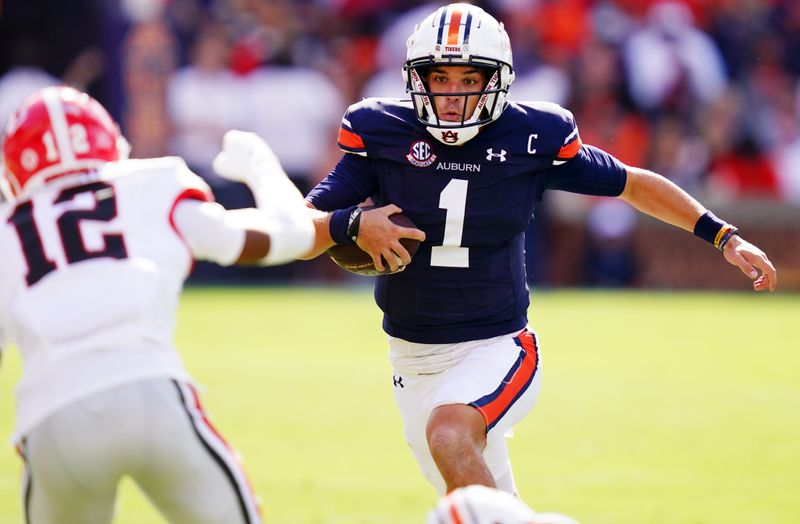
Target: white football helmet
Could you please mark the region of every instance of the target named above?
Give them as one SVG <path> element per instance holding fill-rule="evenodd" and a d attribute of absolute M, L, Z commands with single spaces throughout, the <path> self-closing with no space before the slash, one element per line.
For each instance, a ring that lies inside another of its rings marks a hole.
<path fill-rule="evenodd" d="M 435 508 L 428 513 L 427 524 L 580 524 L 573 519 L 563 515 L 552 513 L 536 513 L 518 498 L 511 494 L 497 489 L 479 485 L 472 485 L 456 489 L 439 500 Z"/>
<path fill-rule="evenodd" d="M 403 68 L 406 90 L 410 93 L 418 118 L 435 138 L 448 145 L 461 145 L 477 135 L 480 127 L 499 118 L 505 108 L 508 90 L 514 78 L 510 41 L 504 25 L 480 8 L 466 3 L 455 3 L 440 8 L 417 25 L 407 42 L 407 59 Z M 425 72 L 431 65 L 444 65 L 477 66 L 486 69 L 488 81 L 482 90 L 471 93 L 458 93 L 458 96 L 481 95 L 477 105 L 472 115 L 463 115 L 460 122 L 442 121 L 436 113 L 434 96 L 454 96 L 448 93 L 431 94 L 425 81 Z"/>

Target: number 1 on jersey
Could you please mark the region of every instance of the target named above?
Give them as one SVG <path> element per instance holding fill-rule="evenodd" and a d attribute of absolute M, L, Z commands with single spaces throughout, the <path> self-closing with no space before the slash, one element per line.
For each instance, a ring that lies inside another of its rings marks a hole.
<path fill-rule="evenodd" d="M 452 179 L 445 187 L 440 194 L 439 207 L 446 210 L 445 226 L 442 246 L 432 246 L 431 257 L 431 266 L 456 267 L 469 268 L 469 248 L 461 246 L 465 215 L 468 184 L 468 180 Z"/>

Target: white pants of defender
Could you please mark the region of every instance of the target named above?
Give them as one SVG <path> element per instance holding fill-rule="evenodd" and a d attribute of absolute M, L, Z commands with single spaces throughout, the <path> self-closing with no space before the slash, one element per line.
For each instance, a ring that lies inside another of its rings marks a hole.
<path fill-rule="evenodd" d="M 72 404 L 49 417 L 27 435 L 19 447 L 26 467 L 22 485 L 23 506 L 28 524 L 107 524 L 112 521 L 118 484 L 123 476 L 130 476 L 168 522 L 192 524 L 250 524 L 260 522 L 258 505 L 236 455 L 209 423 L 192 386 L 164 378 L 131 383 L 92 396 Z"/>
<path fill-rule="evenodd" d="M 512 493 L 516 492 L 505 438 L 511 434 L 512 426 L 523 419 L 532 409 L 539 394 L 541 377 L 535 334 L 529 330 L 484 340 L 450 344 L 418 344 L 390 337 L 390 358 L 392 363 L 395 398 L 404 422 L 405 437 L 424 475 L 441 495 L 446 493 L 446 485 L 430 452 L 426 437 L 426 426 L 432 410 L 439 406 L 451 404 L 471 405 L 480 411 L 487 423 L 487 443 L 483 455 L 499 489 Z"/>

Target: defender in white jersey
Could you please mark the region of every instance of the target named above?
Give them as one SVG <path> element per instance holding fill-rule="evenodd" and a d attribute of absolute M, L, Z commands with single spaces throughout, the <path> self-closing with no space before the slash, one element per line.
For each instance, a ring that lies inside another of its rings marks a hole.
<path fill-rule="evenodd" d="M 50 87 L 28 98 L 9 122 L 3 147 L 4 173 L 2 180 L 9 200 L 0 206 L 0 346 L 15 344 L 23 359 L 23 375 L 16 389 L 16 425 L 14 440 L 26 466 L 21 495 L 28 524 L 63 523 L 99 524 L 112 522 L 117 483 L 124 474 L 131 477 L 170 523 L 260 523 L 259 507 L 236 455 L 207 420 L 194 386 L 172 343 L 179 294 L 195 260 L 209 260 L 219 264 L 254 263 L 265 265 L 285 263 L 308 251 L 314 240 L 313 225 L 303 200 L 265 144 L 253 134 L 230 131 L 215 165 L 222 176 L 234 171 L 252 188 L 259 209 L 227 211 L 214 201 L 209 187 L 178 158 L 128 160 L 118 128 L 98 101 L 71 88 Z"/>

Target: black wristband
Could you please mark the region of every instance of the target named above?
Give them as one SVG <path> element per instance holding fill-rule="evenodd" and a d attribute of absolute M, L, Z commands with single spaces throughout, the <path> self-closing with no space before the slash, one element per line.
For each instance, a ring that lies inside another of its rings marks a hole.
<path fill-rule="evenodd" d="M 337 245 L 348 244 L 354 244 L 355 240 L 351 238 L 348 234 L 351 224 L 351 215 L 358 209 L 358 206 L 351 206 L 353 207 L 337 210 L 331 213 L 329 224 L 329 231 L 332 239 Z"/>
<path fill-rule="evenodd" d="M 693 231 L 694 235 L 708 242 L 719 249 L 719 243 L 722 235 L 720 235 L 726 227 L 736 229 L 731 225 L 715 216 L 711 211 L 707 211 L 697 220 Z"/>
<path fill-rule="evenodd" d="M 348 224 L 347 232 L 347 236 L 351 239 L 353 243 L 356 243 L 360 227 L 360 222 L 362 213 L 364 209 L 362 207 L 358 207 L 350 213 Z"/>

